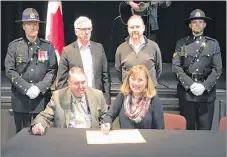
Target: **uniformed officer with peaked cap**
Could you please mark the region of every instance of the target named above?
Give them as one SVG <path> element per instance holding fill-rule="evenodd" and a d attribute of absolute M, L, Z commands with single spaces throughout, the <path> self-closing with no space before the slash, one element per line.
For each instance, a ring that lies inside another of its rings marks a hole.
<path fill-rule="evenodd" d="M 173 55 L 172 64 L 173 71 L 176 73 L 177 78 L 179 82 L 177 87 L 177 91 L 179 100 L 180 110 L 180 114 L 186 118 L 187 122 L 187 129 L 194 130 L 194 129 L 203 130 L 211 130 L 214 108 L 214 102 L 216 98 L 216 83 L 222 72 L 222 62 L 220 49 L 218 41 L 212 38 L 203 35 L 203 31 L 206 26 L 206 22 L 211 20 L 211 18 L 205 16 L 205 14 L 201 9 L 196 9 L 190 13 L 190 17 L 185 20 L 185 23 L 190 27 L 192 31 L 192 35 L 177 41 L 175 51 Z"/>
<path fill-rule="evenodd" d="M 55 78 L 58 67 L 57 60 L 54 48 L 52 44 L 48 41 L 40 38 L 38 38 L 39 24 L 45 21 L 40 21 L 38 12 L 32 8 L 28 8 L 23 11 L 21 20 L 15 21 L 22 24 L 23 29 L 25 33 L 24 37 L 15 40 L 10 43 L 8 47 L 8 51 L 5 60 L 5 65 L 6 75 L 10 82 L 12 86 L 12 108 L 14 113 L 14 117 L 16 128 L 16 132 L 18 132 L 24 127 L 28 127 L 32 117 L 34 118 L 38 113 L 44 109 L 46 105 L 49 101 L 51 92 L 50 88 Z"/>

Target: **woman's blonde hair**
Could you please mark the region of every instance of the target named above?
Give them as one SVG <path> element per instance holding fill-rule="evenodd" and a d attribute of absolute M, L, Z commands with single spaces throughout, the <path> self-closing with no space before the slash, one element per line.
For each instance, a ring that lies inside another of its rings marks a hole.
<path fill-rule="evenodd" d="M 135 65 L 137 66 L 133 66 L 128 73 L 120 89 L 120 90 L 124 95 L 125 96 L 129 95 L 132 92 L 129 85 L 129 79 L 131 76 L 135 76 L 141 73 L 144 75 L 147 80 L 147 84 L 144 90 L 142 91 L 144 96 L 148 98 L 151 98 L 156 95 L 156 90 L 151 79 L 150 74 L 147 69 L 144 65 Z"/>

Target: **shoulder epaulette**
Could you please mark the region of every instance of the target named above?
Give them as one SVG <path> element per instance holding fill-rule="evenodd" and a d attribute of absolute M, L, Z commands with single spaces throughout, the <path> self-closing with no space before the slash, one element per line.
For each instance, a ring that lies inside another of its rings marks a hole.
<path fill-rule="evenodd" d="M 11 44 L 16 42 L 21 41 L 23 40 L 22 36 L 21 38 L 18 38 L 14 40 L 11 42 L 9 43 Z"/>
<path fill-rule="evenodd" d="M 190 39 L 190 36 L 187 36 L 182 39 L 185 41 L 186 41 Z"/>
<path fill-rule="evenodd" d="M 211 40 L 216 41 L 216 40 L 210 37 L 206 36 L 204 37 L 208 40 Z"/>
<path fill-rule="evenodd" d="M 51 42 L 45 39 L 39 38 L 42 42 L 50 43 L 51 45 Z"/>
<path fill-rule="evenodd" d="M 177 41 L 178 44 L 182 44 L 186 43 L 186 42 L 189 38 L 189 36 L 185 36 L 187 37 L 182 38 Z"/>
<path fill-rule="evenodd" d="M 184 37 L 178 40 L 180 42 L 184 42 L 188 40 L 189 38 L 189 36 L 185 36 L 187 37 Z"/>

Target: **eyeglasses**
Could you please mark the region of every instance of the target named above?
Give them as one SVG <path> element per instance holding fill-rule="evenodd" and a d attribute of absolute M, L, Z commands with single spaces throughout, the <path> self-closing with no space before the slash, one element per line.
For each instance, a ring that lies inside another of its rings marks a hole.
<path fill-rule="evenodd" d="M 77 86 L 83 85 L 81 86 L 85 85 L 86 81 L 77 81 L 73 83 L 76 87 Z"/>
<path fill-rule="evenodd" d="M 134 29 L 137 28 L 135 29 L 140 29 L 142 27 L 139 25 L 135 25 L 137 26 L 130 26 L 127 28 Z"/>
<path fill-rule="evenodd" d="M 75 28 L 78 29 L 81 31 L 86 32 L 86 31 L 91 32 L 92 30 L 92 28 Z"/>

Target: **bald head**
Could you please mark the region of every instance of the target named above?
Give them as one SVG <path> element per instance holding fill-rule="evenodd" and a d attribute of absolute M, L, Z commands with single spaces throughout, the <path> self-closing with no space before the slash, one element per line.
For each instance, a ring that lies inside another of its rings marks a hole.
<path fill-rule="evenodd" d="M 141 42 L 142 37 L 143 39 L 143 34 L 145 30 L 145 27 L 143 19 L 139 16 L 138 15 L 134 15 L 130 17 L 128 21 L 128 31 L 130 38 L 131 41 L 135 43 L 133 44 L 139 43 L 137 42 Z"/>
<path fill-rule="evenodd" d="M 129 19 L 127 23 L 128 26 L 131 22 L 132 21 L 136 21 L 134 20 L 139 21 L 137 20 L 141 21 L 142 25 L 144 25 L 144 22 L 141 16 L 137 15 L 132 15 Z"/>

